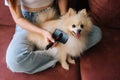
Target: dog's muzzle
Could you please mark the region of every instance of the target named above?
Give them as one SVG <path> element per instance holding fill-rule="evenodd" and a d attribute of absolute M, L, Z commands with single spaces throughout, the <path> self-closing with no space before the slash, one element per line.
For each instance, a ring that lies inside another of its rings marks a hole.
<path fill-rule="evenodd" d="M 80 34 L 81 33 L 81 29 L 78 29 L 77 32 L 77 34 Z"/>
<path fill-rule="evenodd" d="M 79 39 L 80 37 L 81 30 L 79 29 L 78 28 L 77 32 L 72 31 L 72 35 L 76 38 Z"/>

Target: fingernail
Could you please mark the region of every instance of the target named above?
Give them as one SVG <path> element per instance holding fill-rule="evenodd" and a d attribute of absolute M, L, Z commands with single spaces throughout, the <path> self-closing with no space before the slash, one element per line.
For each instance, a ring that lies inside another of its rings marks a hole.
<path fill-rule="evenodd" d="M 55 41 L 53 38 L 52 42 L 54 43 Z"/>
<path fill-rule="evenodd" d="M 52 42 L 54 43 L 56 41 L 53 40 Z"/>

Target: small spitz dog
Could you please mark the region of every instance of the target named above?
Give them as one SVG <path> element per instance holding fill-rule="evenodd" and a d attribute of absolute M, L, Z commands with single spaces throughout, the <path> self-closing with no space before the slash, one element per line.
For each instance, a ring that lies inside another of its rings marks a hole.
<path fill-rule="evenodd" d="M 53 33 L 54 32 L 56 28 L 61 30 L 65 32 L 69 36 L 68 40 L 65 44 L 59 43 L 58 42 L 56 46 L 51 48 L 47 50 L 45 50 L 48 55 L 51 55 L 59 61 L 64 69 L 69 70 L 69 64 L 67 63 L 75 64 L 75 60 L 71 57 L 79 57 L 83 52 L 86 48 L 87 40 L 87 36 L 90 31 L 91 31 L 92 27 L 92 22 L 86 11 L 86 9 L 83 9 L 78 12 L 77 12 L 71 8 L 70 8 L 66 14 L 57 19 L 51 19 L 54 18 L 55 10 L 51 9 L 47 9 L 49 10 L 46 12 L 45 11 L 39 15 L 38 14 L 36 21 L 37 19 L 37 21 L 36 25 L 40 26 L 40 28 L 44 29 L 50 32 L 51 33 Z M 43 36 L 30 32 L 29 32 L 27 36 L 27 39 L 34 44 L 35 44 L 38 49 L 42 50 L 42 49 L 44 50 L 47 44 L 45 42 Z"/>

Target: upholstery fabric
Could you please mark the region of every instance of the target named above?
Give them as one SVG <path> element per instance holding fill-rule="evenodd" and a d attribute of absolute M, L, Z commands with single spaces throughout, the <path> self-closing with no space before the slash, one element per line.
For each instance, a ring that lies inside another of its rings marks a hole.
<path fill-rule="evenodd" d="M 97 45 L 90 49 L 91 50 L 86 51 L 86 54 L 82 56 L 82 58 L 80 60 L 80 68 L 81 76 L 82 80 L 120 80 L 119 74 L 120 76 L 120 69 L 119 71 L 120 63 L 119 65 L 120 59 L 120 45 L 119 40 L 120 42 L 120 35 L 119 37 L 120 31 L 120 0 L 89 0 L 90 11 L 89 12 L 94 24 L 98 25 L 102 30 L 103 37 L 102 38 L 101 42 Z"/>
<path fill-rule="evenodd" d="M 120 64 L 120 45 L 119 40 L 120 42 L 120 35 L 119 37 L 120 31 L 120 30 L 113 29 L 103 28 L 102 27 L 103 37 L 100 43 L 89 50 L 85 53 L 80 60 L 80 67 L 82 80 L 120 80 L 120 76 L 119 78 L 120 72 L 120 68 L 119 70 Z"/>
<path fill-rule="evenodd" d="M 91 14 L 97 24 L 103 25 L 104 27 L 115 28 L 119 28 L 120 30 L 120 0 L 89 0 L 89 4 L 91 12 Z"/>

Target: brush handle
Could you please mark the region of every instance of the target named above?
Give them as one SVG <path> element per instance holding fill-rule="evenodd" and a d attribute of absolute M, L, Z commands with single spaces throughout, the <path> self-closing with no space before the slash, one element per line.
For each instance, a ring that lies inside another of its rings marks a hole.
<path fill-rule="evenodd" d="M 63 34 L 61 33 L 55 37 L 55 41 L 59 41 L 58 40 L 63 37 Z M 45 48 L 45 50 L 47 50 L 51 47 L 52 47 L 54 43 L 52 42 L 50 42 Z"/>
<path fill-rule="evenodd" d="M 51 42 L 45 47 L 45 50 L 47 50 L 51 47 L 53 47 L 51 46 L 55 43 Z"/>

